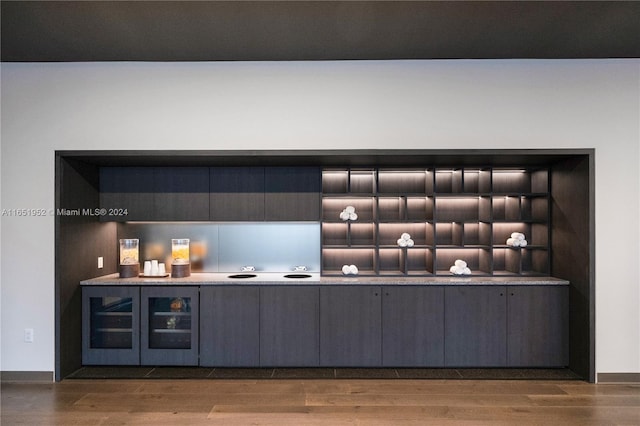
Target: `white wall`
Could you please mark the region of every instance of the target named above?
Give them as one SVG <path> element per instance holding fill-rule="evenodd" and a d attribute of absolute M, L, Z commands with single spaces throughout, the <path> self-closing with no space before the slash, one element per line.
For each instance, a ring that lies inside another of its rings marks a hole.
<path fill-rule="evenodd" d="M 2 208 L 54 208 L 54 150 L 157 149 L 402 149 L 585 148 L 596 148 L 596 252 L 597 372 L 640 372 L 640 228 L 640 173 L 640 60 L 493 61 L 442 61 L 227 63 L 100 63 L 2 64 L 1 194 Z M 2 217 L 2 221 L 1 297 L 2 343 L 0 371 L 53 371 L 54 367 L 54 217 Z M 35 343 L 22 342 L 25 327 L 35 328 Z"/>

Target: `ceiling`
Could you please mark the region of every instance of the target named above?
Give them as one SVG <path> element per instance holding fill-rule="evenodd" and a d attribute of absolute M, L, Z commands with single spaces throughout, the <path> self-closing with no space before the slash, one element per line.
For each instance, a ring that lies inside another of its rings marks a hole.
<path fill-rule="evenodd" d="M 357 1 L 351 2 L 311 1 L 11 1 L 1 0 L 1 58 L 3 62 L 96 61 L 221 61 L 441 59 L 564 58 L 640 58 L 640 2 L 592 1 L 487 1 Z"/>

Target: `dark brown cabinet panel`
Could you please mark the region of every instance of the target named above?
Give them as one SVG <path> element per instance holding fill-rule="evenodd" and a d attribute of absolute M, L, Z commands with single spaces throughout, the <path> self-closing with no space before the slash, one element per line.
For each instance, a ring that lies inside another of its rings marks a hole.
<path fill-rule="evenodd" d="M 316 167 L 213 167 L 210 172 L 210 219 L 218 221 L 277 221 L 320 220 L 320 202 L 321 170 Z"/>
<path fill-rule="evenodd" d="M 507 332 L 508 346 L 508 367 L 563 367 L 568 365 L 568 355 L 569 329 L 568 324 L 569 302 L 568 298 L 569 286 L 514 286 L 507 287 L 508 311 L 508 328 Z"/>
<path fill-rule="evenodd" d="M 382 288 L 382 360 L 384 366 L 411 367 L 427 366 L 432 367 L 442 367 L 444 363 L 444 286 L 425 286 L 417 287 L 401 286 L 395 287 L 387 286 Z"/>
<path fill-rule="evenodd" d="M 259 308 L 260 300 L 259 287 L 251 286 L 202 286 L 201 291 L 201 308 L 200 333 L 201 339 L 200 366 L 235 367 L 258 367 L 260 360 L 260 327 Z"/>
<path fill-rule="evenodd" d="M 107 213 L 99 218 L 103 221 L 303 221 L 319 221 L 320 215 L 321 170 L 316 167 L 101 167 L 100 172 L 100 207 L 106 209 Z M 94 211 L 96 206 L 71 206 Z"/>
<path fill-rule="evenodd" d="M 102 221 L 120 221 L 153 220 L 155 215 L 154 210 L 154 167 L 102 167 L 100 171 L 100 208 L 106 209 L 106 215 L 99 216 Z M 77 206 L 81 207 L 96 207 L 94 206 Z"/>
<path fill-rule="evenodd" d="M 209 219 L 209 168 L 205 167 L 156 167 L 154 171 L 154 198 L 153 203 L 154 219 L 164 221 L 205 221 Z"/>
<path fill-rule="evenodd" d="M 319 287 L 299 286 L 269 286 L 260 288 L 260 365 L 268 367 L 286 366 L 290 367 L 305 366 L 310 367 L 319 365 Z"/>
<path fill-rule="evenodd" d="M 106 209 L 106 215 L 100 217 L 104 221 L 141 221 L 174 220 L 178 221 L 189 220 L 209 220 L 209 169 L 198 167 L 105 167 L 100 169 L 100 207 Z"/>
<path fill-rule="evenodd" d="M 445 367 L 497 367 L 506 366 L 507 340 L 507 317 L 506 286 L 485 286 L 450 286 L 445 289 Z"/>
<path fill-rule="evenodd" d="M 294 221 L 298 220 L 311 221 L 320 221 L 320 209 L 321 173 L 320 167 L 267 167 L 265 171 L 265 221 Z"/>
<path fill-rule="evenodd" d="M 351 366 L 368 367 L 381 365 L 381 289 L 377 286 L 340 286 L 330 287 L 320 288 L 320 364 L 324 366 L 344 367 Z"/>
<path fill-rule="evenodd" d="M 199 347 L 199 288 L 195 286 L 181 286 L 161 287 L 151 286 L 141 288 L 141 351 L 140 356 L 142 365 L 178 365 L 193 366 L 198 365 Z"/>
<path fill-rule="evenodd" d="M 265 199 L 265 169 L 261 167 L 212 167 L 210 171 L 210 220 L 217 221 L 263 221 L 265 217 L 264 205 Z"/>

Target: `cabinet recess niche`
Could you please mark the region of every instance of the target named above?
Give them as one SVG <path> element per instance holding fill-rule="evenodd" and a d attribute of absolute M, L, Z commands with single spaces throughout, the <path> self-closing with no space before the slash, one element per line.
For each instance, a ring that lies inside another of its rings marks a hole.
<path fill-rule="evenodd" d="M 357 265 L 360 275 L 383 276 L 413 276 L 450 275 L 449 269 L 458 258 L 466 261 L 474 276 L 492 276 L 549 275 L 549 224 L 549 173 L 547 168 L 522 168 L 467 167 L 461 168 L 390 169 L 376 168 L 365 169 L 347 168 L 322 170 L 322 259 L 324 275 L 342 275 L 342 265 Z M 513 232 L 523 233 L 528 243 L 525 247 L 506 245 Z M 412 242 L 410 246 L 402 247 L 398 242 L 403 233 L 409 233 Z M 349 207 L 355 210 L 357 218 L 344 220 L 345 216 L 340 214 Z"/>

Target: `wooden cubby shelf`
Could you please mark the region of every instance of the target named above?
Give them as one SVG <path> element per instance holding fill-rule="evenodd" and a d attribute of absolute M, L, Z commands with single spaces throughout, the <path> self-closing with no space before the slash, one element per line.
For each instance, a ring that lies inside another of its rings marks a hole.
<path fill-rule="evenodd" d="M 322 170 L 322 275 L 342 275 L 342 265 L 356 264 L 362 275 L 385 276 L 416 276 L 451 275 L 449 269 L 457 259 L 465 260 L 474 276 L 511 276 L 550 275 L 550 204 L 548 168 L 441 167 L 429 168 L 422 169 L 410 168 L 385 169 L 367 168 L 337 168 Z M 526 247 L 513 247 L 506 244 L 513 232 L 523 233 L 528 241 Z M 353 206 L 358 216 L 357 220 L 342 221 L 339 214 L 348 206 Z M 410 234 L 414 244 L 409 247 L 399 247 L 398 240 L 404 232 Z"/>

